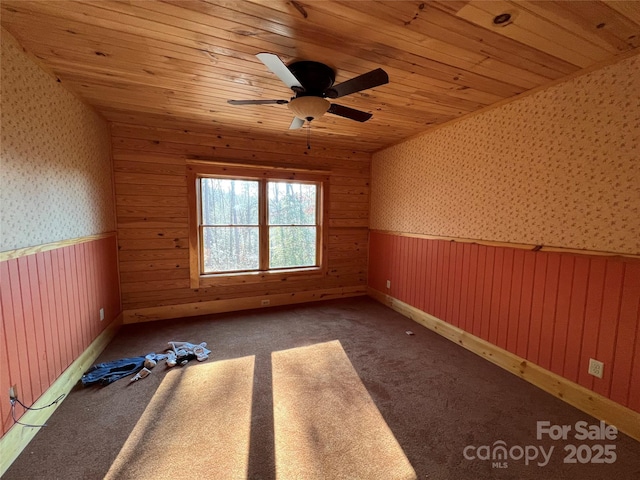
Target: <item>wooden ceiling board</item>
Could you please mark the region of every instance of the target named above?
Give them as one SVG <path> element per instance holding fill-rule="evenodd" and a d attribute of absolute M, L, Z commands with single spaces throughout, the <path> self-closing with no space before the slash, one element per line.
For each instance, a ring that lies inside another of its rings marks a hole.
<path fill-rule="evenodd" d="M 298 60 L 316 60 L 334 68 L 337 84 L 381 66 L 389 75 L 390 83 L 337 99 L 335 103 L 373 113 L 373 118 L 364 124 L 328 114 L 312 123 L 312 142 L 317 148 L 372 152 L 433 127 L 514 98 L 589 69 L 612 62 L 638 48 L 640 41 L 640 2 L 630 1 L 405 1 L 166 0 L 96 0 L 88 1 L 54 0 L 29 1 L 2 0 L 1 23 L 41 65 L 111 122 L 219 134 L 224 137 L 280 140 L 285 144 L 306 145 L 306 130 L 288 131 L 292 116 L 286 105 L 231 106 L 228 99 L 289 99 L 293 93 L 254 56 L 262 51 L 277 54 L 286 63 Z M 513 15 L 507 26 L 494 26 L 493 19 L 502 12 Z"/>

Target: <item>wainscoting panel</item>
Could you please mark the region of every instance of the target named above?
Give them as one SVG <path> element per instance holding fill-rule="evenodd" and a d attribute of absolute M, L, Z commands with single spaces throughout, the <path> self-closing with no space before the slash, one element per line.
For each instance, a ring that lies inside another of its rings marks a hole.
<path fill-rule="evenodd" d="M 596 392 L 640 413 L 640 261 L 636 258 L 539 251 L 422 238 L 372 231 L 370 237 L 369 287 L 398 299 L 540 366 Z M 586 373 L 590 357 L 604 362 L 604 375 L 601 380 Z"/>
<path fill-rule="evenodd" d="M 2 420 L 2 435 L 13 425 L 8 397 L 10 385 L 17 385 L 19 399 L 28 406 L 33 403 L 121 312 L 119 284 L 117 268 L 117 242 L 114 234 L 106 237 L 65 246 L 7 260 L 0 262 L 1 291 L 0 360 L 2 371 L 0 383 L 0 413 Z M 100 321 L 99 308 L 104 308 L 104 320 Z M 16 411 L 19 416 L 23 410 L 19 406 Z"/>

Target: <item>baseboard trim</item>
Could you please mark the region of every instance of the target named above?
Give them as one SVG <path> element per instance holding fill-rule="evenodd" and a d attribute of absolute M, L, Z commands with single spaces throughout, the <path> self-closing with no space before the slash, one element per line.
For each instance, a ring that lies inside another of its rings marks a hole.
<path fill-rule="evenodd" d="M 603 420 L 636 440 L 640 441 L 640 413 L 634 411 L 580 385 L 543 368 L 467 332 L 404 302 L 369 287 L 366 292 L 369 296 L 414 321 L 510 372 L 599 420 Z"/>
<path fill-rule="evenodd" d="M 367 295 L 367 287 L 357 286 L 279 294 L 211 301 L 128 310 L 124 310 L 124 324 L 128 324 L 211 314 L 287 305 L 317 301 Z M 264 304 L 268 300 L 268 304 Z"/>
<path fill-rule="evenodd" d="M 85 371 L 93 364 L 95 360 L 114 337 L 122 324 L 123 316 L 121 312 L 111 323 L 90 345 L 54 382 L 33 405 L 37 408 L 42 407 L 51 403 L 62 394 L 68 394 L 77 383 Z M 38 432 L 38 428 L 25 427 L 15 424 L 0 440 L 0 478 L 6 472 L 15 460 Z M 59 404 L 44 410 L 29 410 L 19 420 L 24 423 L 36 425 L 45 423 L 57 408 Z"/>

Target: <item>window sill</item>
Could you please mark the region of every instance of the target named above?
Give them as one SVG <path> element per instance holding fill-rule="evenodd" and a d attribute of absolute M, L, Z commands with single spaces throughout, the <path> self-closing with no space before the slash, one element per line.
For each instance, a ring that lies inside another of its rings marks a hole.
<path fill-rule="evenodd" d="M 326 269 L 319 267 L 311 267 L 309 268 L 252 272 L 230 273 L 202 275 L 195 279 L 192 278 L 191 287 L 192 289 L 214 286 L 251 284 L 266 283 L 278 283 L 291 281 L 322 278 L 326 274 Z"/>

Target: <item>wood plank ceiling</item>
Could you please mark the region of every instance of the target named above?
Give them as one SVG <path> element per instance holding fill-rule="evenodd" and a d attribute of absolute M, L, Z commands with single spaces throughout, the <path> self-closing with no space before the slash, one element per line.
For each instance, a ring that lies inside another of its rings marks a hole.
<path fill-rule="evenodd" d="M 313 142 L 370 152 L 442 123 L 612 59 L 640 45 L 640 1 L 324 1 L 310 0 L 194 1 L 190 0 L 142 1 L 1 0 L 2 25 L 66 86 L 112 121 L 283 139 L 305 139 L 305 130 L 288 131 L 292 115 L 285 105 L 230 106 L 227 99 L 289 99 L 292 92 L 254 56 L 261 51 L 278 54 L 286 64 L 295 60 L 318 60 L 336 69 L 336 84 L 381 66 L 389 73 L 390 84 L 338 99 L 340 104 L 374 113 L 371 121 L 360 123 L 328 114 L 313 122 Z M 494 25 L 493 19 L 504 12 L 513 16 L 507 25 Z"/>

